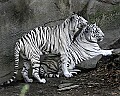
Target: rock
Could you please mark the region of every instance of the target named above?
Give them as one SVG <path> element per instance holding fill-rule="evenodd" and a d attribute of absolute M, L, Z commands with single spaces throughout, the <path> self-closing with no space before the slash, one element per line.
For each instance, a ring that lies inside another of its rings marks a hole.
<path fill-rule="evenodd" d="M 109 46 L 109 48 L 114 49 L 120 48 L 120 36 L 118 39 L 112 42 Z"/>
<path fill-rule="evenodd" d="M 89 60 L 84 61 L 79 64 L 76 65 L 77 67 L 82 68 L 88 69 L 91 68 L 95 68 L 97 64 L 97 62 L 101 59 L 102 55 L 99 55 Z"/>
<path fill-rule="evenodd" d="M 115 49 L 111 52 L 114 54 L 120 54 L 120 48 L 116 49 Z"/>

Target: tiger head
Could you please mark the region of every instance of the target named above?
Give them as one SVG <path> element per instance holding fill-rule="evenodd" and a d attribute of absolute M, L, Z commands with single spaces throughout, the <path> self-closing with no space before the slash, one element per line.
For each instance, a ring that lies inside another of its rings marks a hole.
<path fill-rule="evenodd" d="M 76 14 L 73 14 L 70 18 L 70 23 L 71 21 L 70 25 L 71 23 L 71 29 L 75 31 L 75 30 L 79 30 L 79 28 L 83 28 L 83 27 L 87 26 L 88 21 L 83 18 L 83 17 Z"/>
<path fill-rule="evenodd" d="M 78 33 L 78 30 L 82 29 L 87 26 L 88 21 L 83 18 L 83 17 L 76 14 L 72 14 L 74 15 L 70 16 L 69 21 L 70 19 L 70 24 L 69 22 L 70 26 L 69 24 L 70 28 L 69 28 L 71 36 L 73 37 L 76 33 L 77 31 Z M 72 38 L 72 39 L 73 39 L 74 38 Z"/>
<path fill-rule="evenodd" d="M 85 29 L 83 33 L 84 33 L 85 38 L 87 41 L 96 43 L 102 41 L 104 37 L 104 34 L 100 28 L 95 24 L 91 24 L 89 25 L 85 28 Z"/>

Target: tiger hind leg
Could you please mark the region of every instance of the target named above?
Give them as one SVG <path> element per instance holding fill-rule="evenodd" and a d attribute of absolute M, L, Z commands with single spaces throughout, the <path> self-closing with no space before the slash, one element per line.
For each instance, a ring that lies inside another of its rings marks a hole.
<path fill-rule="evenodd" d="M 41 83 L 46 83 L 46 80 L 44 78 L 40 78 L 39 72 L 40 70 L 40 62 L 36 61 L 38 62 L 36 63 L 35 64 L 36 60 L 32 59 L 31 61 L 33 69 L 32 72 L 33 77 L 39 81 Z"/>
<path fill-rule="evenodd" d="M 39 64 L 34 64 L 33 69 L 32 75 L 33 75 L 35 79 L 36 79 L 41 83 L 46 83 L 46 80 L 44 78 L 40 78 L 39 73 L 39 66 L 40 68 Z"/>
<path fill-rule="evenodd" d="M 33 79 L 29 78 L 28 75 L 28 71 L 30 68 L 30 62 L 29 62 L 26 60 L 24 60 L 24 64 L 21 74 L 22 72 L 23 79 L 24 77 L 25 82 L 30 83 L 34 82 L 33 81 Z"/>

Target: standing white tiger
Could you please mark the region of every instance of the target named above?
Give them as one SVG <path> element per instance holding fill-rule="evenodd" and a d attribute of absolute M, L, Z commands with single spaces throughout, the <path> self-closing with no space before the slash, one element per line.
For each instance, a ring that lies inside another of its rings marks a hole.
<path fill-rule="evenodd" d="M 26 66 L 29 64 L 27 64 L 28 62 L 26 61 L 30 61 L 31 64 L 33 69 L 32 73 L 33 77 L 37 79 L 40 83 L 45 83 L 46 81 L 45 79 L 40 77 L 39 74 L 40 60 L 40 56 L 44 54 L 55 53 L 60 53 L 61 57 L 62 65 L 62 70 L 65 76 L 66 77 L 70 77 L 73 75 L 68 71 L 67 67 L 68 61 L 68 57 L 69 47 L 72 41 L 74 35 L 79 29 L 80 28 L 87 25 L 87 21 L 82 17 L 77 15 L 78 14 L 75 14 L 69 17 L 60 25 L 55 26 L 51 27 L 45 27 L 41 26 L 36 28 L 32 30 L 27 34 L 25 35 L 17 42 L 16 43 L 14 57 L 15 55 L 15 65 L 14 74 L 11 79 L 5 82 L 5 84 L 11 83 L 16 77 L 17 71 L 18 73 L 19 61 L 20 54 L 24 60 L 24 66 L 25 66 L 22 71 L 22 74 L 24 78 L 27 82 L 33 82 L 33 80 L 29 78 L 26 70 L 28 70 L 30 66 Z"/>

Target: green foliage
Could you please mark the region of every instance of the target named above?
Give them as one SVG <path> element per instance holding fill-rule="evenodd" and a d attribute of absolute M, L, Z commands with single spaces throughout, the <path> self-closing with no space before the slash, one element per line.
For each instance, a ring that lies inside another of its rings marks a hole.
<path fill-rule="evenodd" d="M 120 6 L 113 6 L 110 11 L 102 11 L 98 10 L 95 14 L 91 14 L 89 17 L 90 21 L 90 23 L 92 23 L 96 22 L 97 24 L 98 25 L 103 28 L 113 28 L 111 27 L 116 28 L 120 26 L 120 21 L 119 23 L 120 19 L 120 12 L 119 8 L 120 10 Z"/>
<path fill-rule="evenodd" d="M 22 89 L 20 95 L 21 96 L 25 96 L 25 95 L 29 89 L 29 84 L 25 84 Z"/>

